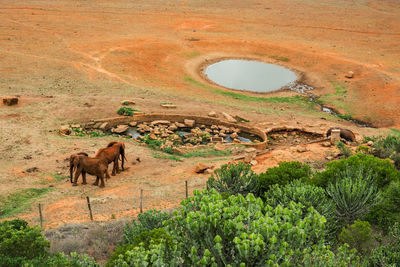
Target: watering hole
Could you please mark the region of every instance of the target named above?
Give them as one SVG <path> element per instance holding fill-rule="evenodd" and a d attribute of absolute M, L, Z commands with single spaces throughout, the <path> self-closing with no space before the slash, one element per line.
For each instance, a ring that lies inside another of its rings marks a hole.
<path fill-rule="evenodd" d="M 221 86 L 232 89 L 259 92 L 268 92 L 277 90 L 296 81 L 297 77 L 295 73 L 287 69 L 280 66 L 255 61 L 232 59 L 217 62 L 207 67 L 204 74 L 212 81 Z"/>

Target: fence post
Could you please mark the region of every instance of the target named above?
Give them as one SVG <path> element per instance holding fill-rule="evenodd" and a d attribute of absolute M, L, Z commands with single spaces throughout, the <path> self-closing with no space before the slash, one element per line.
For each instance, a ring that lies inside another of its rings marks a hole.
<path fill-rule="evenodd" d="M 140 213 L 143 213 L 143 189 L 140 189 Z"/>
<path fill-rule="evenodd" d="M 188 182 L 186 179 L 185 184 L 185 188 L 186 200 L 188 197 Z"/>
<path fill-rule="evenodd" d="M 42 229 L 43 227 L 43 219 L 41 207 L 41 206 L 40 202 L 38 205 L 40 218 L 40 225 Z"/>
<path fill-rule="evenodd" d="M 92 220 L 93 222 L 93 218 L 91 206 L 89 197 L 88 196 L 86 197 L 89 211 L 90 215 L 91 222 Z"/>

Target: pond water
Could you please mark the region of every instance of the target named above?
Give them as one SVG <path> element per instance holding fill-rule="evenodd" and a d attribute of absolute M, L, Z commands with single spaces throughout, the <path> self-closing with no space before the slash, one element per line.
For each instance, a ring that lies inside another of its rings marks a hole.
<path fill-rule="evenodd" d="M 205 75 L 211 80 L 217 84 L 231 89 L 244 90 L 258 92 L 267 92 L 276 90 L 292 83 L 298 79 L 295 73 L 287 69 L 280 66 L 254 61 L 230 59 L 232 60 L 224 60 L 208 66 L 205 71 Z"/>

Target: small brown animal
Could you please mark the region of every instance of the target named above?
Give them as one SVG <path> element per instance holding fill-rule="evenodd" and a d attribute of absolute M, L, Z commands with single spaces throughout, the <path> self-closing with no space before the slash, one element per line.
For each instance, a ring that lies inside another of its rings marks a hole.
<path fill-rule="evenodd" d="M 118 161 L 121 157 L 121 165 L 122 171 L 124 168 L 124 160 L 127 160 L 125 154 L 125 144 L 122 142 L 113 141 L 108 144 L 106 148 L 102 148 L 96 153 L 95 158 L 103 159 L 103 160 L 107 161 L 107 166 L 114 161 L 112 173 L 111 175 L 115 176 L 115 174 L 120 172 L 119 167 Z"/>
<path fill-rule="evenodd" d="M 348 141 L 355 142 L 356 140 L 354 133 L 350 130 L 349 129 L 335 128 L 330 128 L 327 132 L 326 134 L 328 138 L 331 134 L 332 130 L 337 129 L 341 130 L 340 131 L 340 137 Z"/>
<path fill-rule="evenodd" d="M 110 177 L 108 171 L 108 163 L 104 159 L 94 158 L 89 157 L 86 153 L 81 152 L 81 153 L 70 155 L 70 180 L 73 186 L 77 186 L 77 181 L 81 173 L 83 180 L 82 184 L 86 184 L 86 173 L 96 176 L 96 180 L 94 185 L 98 185 L 101 179 L 100 187 L 105 187 L 104 180 L 104 174 L 106 174 L 106 177 Z M 76 169 L 74 178 L 73 173 L 74 169 Z"/>

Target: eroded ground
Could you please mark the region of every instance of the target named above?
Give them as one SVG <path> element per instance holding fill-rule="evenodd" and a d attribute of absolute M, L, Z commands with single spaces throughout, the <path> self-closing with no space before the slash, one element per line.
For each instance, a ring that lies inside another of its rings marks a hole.
<path fill-rule="evenodd" d="M 88 221 L 85 195 L 92 197 L 96 220 L 108 220 L 138 214 L 140 188 L 144 189 L 144 207 L 166 209 L 176 206 L 185 196 L 184 180 L 188 180 L 190 191 L 203 188 L 208 176 L 194 173 L 194 167 L 198 161 L 212 162 L 215 166 L 231 161 L 231 157 L 213 158 L 190 158 L 180 162 L 155 157 L 154 151 L 131 140 L 126 140 L 128 160 L 139 155 L 143 161 L 139 164 L 128 163 L 129 169 L 108 181 L 104 190 L 90 185 L 74 187 L 67 181 L 68 163 L 65 159 L 73 152 L 86 151 L 92 154 L 115 138 L 64 137 L 57 134 L 59 125 L 115 116 L 121 100 L 132 99 L 136 102 L 134 108 L 148 113 L 161 112 L 206 115 L 211 111 L 238 114 L 250 119 L 250 124 L 266 129 L 272 126 L 285 126 L 291 124 L 323 132 L 335 124 L 350 128 L 359 134 L 376 135 L 387 130 L 383 129 L 360 128 L 320 111 L 313 105 L 293 92 L 284 91 L 267 94 L 247 94 L 243 97 L 209 83 L 200 76 L 199 70 L 204 62 L 226 57 L 242 57 L 280 64 L 305 74 L 303 80 L 315 88 L 314 94 L 321 96 L 320 100 L 345 114 L 381 127 L 400 128 L 400 22 L 398 1 L 296 1 L 290 0 L 252 1 L 120 1 L 2 1 L 0 5 L 0 91 L 2 95 L 20 95 L 20 104 L 15 107 L 0 107 L 1 142 L 0 159 L 0 194 L 5 198 L 22 190 L 43 189 L 43 194 L 21 210 L 19 216 L 38 223 L 37 204 L 42 202 L 46 228 L 51 228 L 70 222 Z M 323 162 L 327 156 L 336 152 L 317 144 L 309 144 L 306 152 L 298 152 L 297 146 L 277 146 L 270 152 L 258 157 L 254 171 L 261 172 L 283 160 L 300 160 L 304 162 Z M 178 105 L 175 110 L 164 110 L 159 105 L 166 102 Z M 343 77 L 349 70 L 355 73 L 353 80 Z M 34 167 L 39 170 L 31 172 L 25 170 Z"/>

